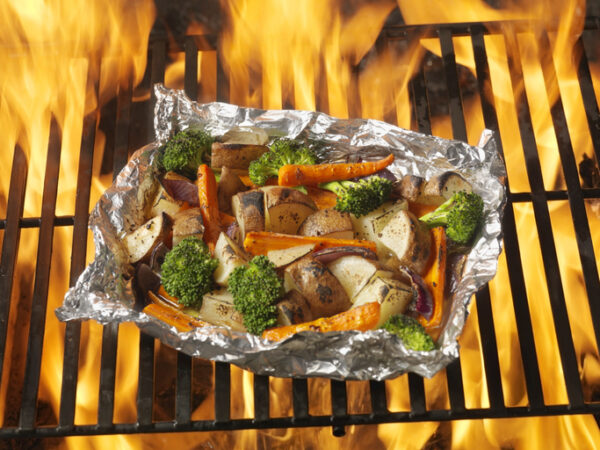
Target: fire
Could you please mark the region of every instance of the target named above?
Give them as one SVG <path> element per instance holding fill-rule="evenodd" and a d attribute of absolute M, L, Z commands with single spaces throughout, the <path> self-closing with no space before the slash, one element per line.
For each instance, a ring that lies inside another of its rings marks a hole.
<path fill-rule="evenodd" d="M 126 88 L 138 86 L 144 74 L 149 33 L 154 19 L 153 2 L 115 0 L 93 3 L 10 0 L 0 3 L 0 60 L 5 63 L 0 74 L 0 167 L 11 167 L 15 144 L 21 146 L 29 162 L 24 217 L 40 217 L 48 142 L 61 132 L 61 158 L 56 215 L 73 215 L 83 120 Z M 246 106 L 321 110 L 337 117 L 364 117 L 389 121 L 406 128 L 414 128 L 409 82 L 422 64 L 426 51 L 441 55 L 439 39 L 392 40 L 383 47 L 376 40 L 395 3 L 381 0 L 350 7 L 337 0 L 294 2 L 270 0 L 239 0 L 223 4 L 227 26 L 221 37 L 221 56 L 230 80 L 230 102 Z M 504 9 L 494 9 L 480 0 L 463 0 L 452 3 L 436 0 L 425 3 L 397 1 L 406 23 L 417 24 L 518 19 L 532 21 L 531 32 L 519 33 L 516 43 L 494 34 L 485 37 L 493 94 L 512 192 L 530 190 L 513 98 L 526 91 L 546 190 L 566 188 L 549 109 L 561 95 L 577 160 L 593 153 L 574 62 L 569 56 L 584 21 L 584 2 L 517 2 Z M 399 448 L 433 445 L 488 448 L 553 446 L 587 448 L 600 439 L 592 416 L 555 417 L 347 427 L 345 438 L 333 438 L 329 428 L 176 435 L 180 447 L 186 448 L 202 442 L 214 448 L 381 446 Z M 527 289 L 545 401 L 549 404 L 567 402 L 554 331 L 537 231 L 529 203 L 514 205 Z M 582 283 L 580 262 L 572 253 L 577 244 L 567 201 L 550 202 L 550 213 L 581 377 L 586 388 L 600 385 L 600 365 L 587 303 L 577 301 L 588 296 Z M 0 415 L 5 425 L 15 425 L 20 398 L 10 391 L 23 373 L 28 329 L 19 326 L 20 321 L 28 322 L 38 232 L 24 229 L 21 236 L 7 346 L 0 396 Z M 38 406 L 58 418 L 65 327 L 53 315 L 68 287 L 69 255 L 72 239 L 71 227 L 55 229 Z M 490 288 L 506 406 L 528 405 L 512 304 L 506 257 L 501 254 L 498 273 Z M 94 323 L 83 323 L 75 424 L 96 424 L 102 327 Z M 120 326 L 114 422 L 135 422 L 138 366 L 139 333 L 134 325 Z M 474 306 L 460 341 L 467 408 L 489 406 L 476 310 Z M 67 438 L 64 445 L 74 448 L 163 446 L 172 440 L 168 434 L 124 437 Z M 253 417 L 253 374 L 231 367 L 232 418 Z M 540 65 L 541 48 L 533 24 L 551 27 L 550 40 L 559 90 L 547 93 Z M 213 52 L 198 52 L 198 99 L 211 102 L 216 96 L 216 58 Z M 270 417 L 291 416 L 291 380 L 270 379 Z M 462 98 L 469 143 L 475 143 L 484 125 L 479 96 Z M 329 381 L 309 379 L 310 415 L 331 413 Z M 111 174 L 100 173 L 106 137 L 97 130 L 91 206 L 111 182 Z M 449 407 L 445 374 L 441 373 L 425 383 L 428 410 Z M 406 376 L 387 382 L 388 407 L 392 411 L 410 411 Z M 369 387 L 366 381 L 348 384 L 348 413 L 370 413 Z M 476 75 L 470 36 L 453 38 L 456 61 Z M 169 87 L 183 87 L 184 53 L 173 51 L 164 80 Z M 518 44 L 524 79 L 517 87 L 511 84 L 507 55 Z M 213 418 L 214 394 L 210 391 L 193 413 L 192 420 Z M 433 134 L 452 138 L 450 119 L 434 116 L 432 126 Z M 10 177 L 0 177 L 0 216 L 5 217 Z M 600 219 L 588 210 L 593 242 L 600 242 Z M 157 344 L 156 359 L 173 362 L 175 352 Z M 600 65 L 590 67 L 599 90 Z M 159 401 L 155 410 L 173 408 L 172 403 Z M 160 377 L 174 382 L 174 375 L 166 368 Z M 202 27 L 193 24 L 188 33 L 202 33 Z M 91 260 L 94 248 L 90 239 L 87 254 Z M 51 118 L 58 126 L 51 132 Z"/>

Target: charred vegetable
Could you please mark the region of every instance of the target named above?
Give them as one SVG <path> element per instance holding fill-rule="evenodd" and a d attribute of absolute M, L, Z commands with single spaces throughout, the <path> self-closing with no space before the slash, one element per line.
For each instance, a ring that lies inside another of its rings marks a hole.
<path fill-rule="evenodd" d="M 446 227 L 446 235 L 453 241 L 460 244 L 468 244 L 483 219 L 483 201 L 481 197 L 474 193 L 458 192 L 435 210 L 421 217 L 420 220 L 431 228 L 433 227 L 442 226 Z"/>
<path fill-rule="evenodd" d="M 192 179 L 196 177 L 196 172 L 199 165 L 208 160 L 213 139 L 209 134 L 201 130 L 193 129 L 189 129 L 180 132 L 173 136 L 164 146 L 160 155 L 159 162 L 166 171 L 174 171 Z"/>
<path fill-rule="evenodd" d="M 233 294 L 235 308 L 242 314 L 244 326 L 251 333 L 259 335 L 267 328 L 274 327 L 277 323 L 277 310 L 275 303 L 283 294 L 283 283 L 276 273 L 274 265 L 264 256 L 256 256 L 246 265 L 238 267 L 230 274 L 228 290 Z"/>
<path fill-rule="evenodd" d="M 426 332 L 422 325 L 415 319 L 411 317 L 403 315 L 394 315 L 381 327 L 384 329 L 398 336 L 403 342 L 406 348 L 418 351 L 430 351 L 435 349 L 435 344 L 430 336 Z"/>
<path fill-rule="evenodd" d="M 218 261 L 212 258 L 207 246 L 202 240 L 195 237 L 188 237 L 183 240 L 167 254 L 161 268 L 162 282 L 168 294 L 178 298 L 180 303 L 186 306 L 200 306 L 202 302 L 202 296 L 211 290 L 213 285 L 213 274 L 218 265 Z"/>
<path fill-rule="evenodd" d="M 280 167 L 291 164 L 304 164 L 311 165 L 317 162 L 316 156 L 312 150 L 296 141 L 288 139 L 278 139 L 269 146 L 269 151 L 250 163 L 249 168 L 249 176 L 252 182 L 258 185 L 264 185 L 269 178 L 278 176 Z"/>
<path fill-rule="evenodd" d="M 338 196 L 337 202 L 335 208 L 338 211 L 351 213 L 358 217 L 365 215 L 382 205 L 385 201 L 389 199 L 392 189 L 392 181 L 379 177 L 372 177 L 357 182 L 347 181 L 337 181 L 321 184 L 321 188 L 335 192 Z"/>

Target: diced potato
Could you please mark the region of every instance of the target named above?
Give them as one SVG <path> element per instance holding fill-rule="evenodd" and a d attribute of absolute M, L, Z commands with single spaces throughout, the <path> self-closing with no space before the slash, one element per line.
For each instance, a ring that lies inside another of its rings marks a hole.
<path fill-rule="evenodd" d="M 248 232 L 255 231 L 265 231 L 265 217 L 264 194 L 261 190 L 253 190 L 245 192 L 240 192 L 232 197 L 232 209 L 240 229 L 242 240 Z"/>
<path fill-rule="evenodd" d="M 222 286 L 228 286 L 228 278 L 235 268 L 245 264 L 248 260 L 247 256 L 240 247 L 224 233 L 220 233 L 219 237 L 215 245 L 214 255 L 220 263 L 214 273 L 214 279 L 216 283 Z"/>
<path fill-rule="evenodd" d="M 461 191 L 472 192 L 472 186 L 463 176 L 455 172 L 448 171 L 434 177 L 427 181 L 423 190 L 422 194 L 417 200 L 418 203 L 429 205 L 440 205 L 450 198 L 456 193 Z"/>
<path fill-rule="evenodd" d="M 298 230 L 298 234 L 305 236 L 322 236 L 341 239 L 354 239 L 354 233 L 352 221 L 349 214 L 338 211 L 332 208 L 315 211 L 309 215 Z"/>
<path fill-rule="evenodd" d="M 313 316 L 308 303 L 304 297 L 297 290 L 291 290 L 280 302 L 276 303 L 278 316 L 277 322 L 279 326 L 291 325 L 293 324 L 307 322 L 313 320 Z"/>
<path fill-rule="evenodd" d="M 386 266 L 391 267 L 405 266 L 419 273 L 423 273 L 431 251 L 431 238 L 429 230 L 409 211 L 402 210 L 395 213 L 378 235 L 378 241 L 390 252 L 381 252 L 378 247 L 378 253 Z"/>
<path fill-rule="evenodd" d="M 355 296 L 366 284 L 373 275 L 380 268 L 376 261 L 371 260 L 358 256 L 352 255 L 350 256 L 343 256 L 328 264 L 327 267 L 342 285 L 351 301 Z"/>
<path fill-rule="evenodd" d="M 355 233 L 355 237 L 359 239 L 365 239 L 377 242 L 377 234 L 373 227 L 373 221 L 384 216 L 391 217 L 387 215 L 394 211 L 403 210 L 408 209 L 407 201 L 401 200 L 394 203 L 388 201 L 375 210 L 366 215 L 362 216 L 358 218 L 352 214 L 350 215 Z"/>
<path fill-rule="evenodd" d="M 204 227 L 200 208 L 190 208 L 179 212 L 174 216 L 173 229 L 173 245 L 176 245 L 184 239 L 188 237 L 195 237 L 202 239 L 204 231 Z"/>
<path fill-rule="evenodd" d="M 214 169 L 220 169 L 223 167 L 228 167 L 232 169 L 248 169 L 250 162 L 258 158 L 268 150 L 268 146 L 263 145 L 232 143 L 225 143 L 215 142 L 212 144 L 211 157 L 211 167 Z"/>
<path fill-rule="evenodd" d="M 129 262 L 133 264 L 142 261 L 147 262 L 155 246 L 161 242 L 165 242 L 169 234 L 171 225 L 171 221 L 167 213 L 163 213 L 154 217 L 128 234 L 123 238 L 123 242 L 128 253 L 129 257 Z"/>
<path fill-rule="evenodd" d="M 306 255 L 311 252 L 314 248 L 316 244 L 312 243 L 310 244 L 306 244 L 284 249 L 274 250 L 267 252 L 267 258 L 277 267 L 282 267 L 290 264 Z"/>
<path fill-rule="evenodd" d="M 286 187 L 274 186 L 265 186 L 260 189 L 264 192 L 266 221 L 266 231 L 288 234 L 297 234 L 298 230 L 307 217 L 317 210 L 315 203 L 309 196 L 296 189 Z"/>
<path fill-rule="evenodd" d="M 221 139 L 221 142 L 226 143 L 244 144 L 265 145 L 268 143 L 269 137 L 266 131 L 261 128 L 255 127 L 248 127 L 238 126 L 231 129 L 224 134 Z"/>
<path fill-rule="evenodd" d="M 222 289 L 205 294 L 200 308 L 186 308 L 182 311 L 191 316 L 212 324 L 218 326 L 225 326 L 230 328 L 235 331 L 245 332 L 242 315 L 234 308 L 232 295 L 226 289 Z"/>
<path fill-rule="evenodd" d="M 157 216 L 164 212 L 173 218 L 183 205 L 183 202 L 176 200 L 170 196 L 164 187 L 160 184 L 156 195 L 153 200 L 151 209 L 150 214 L 153 218 Z"/>
<path fill-rule="evenodd" d="M 379 321 L 376 328 L 380 327 L 391 316 L 397 314 L 401 314 L 405 312 L 413 297 L 413 293 L 410 287 L 398 280 L 391 278 L 389 273 L 381 271 L 373 275 L 369 281 L 354 299 L 353 308 L 375 301 L 379 302 L 381 306 Z"/>

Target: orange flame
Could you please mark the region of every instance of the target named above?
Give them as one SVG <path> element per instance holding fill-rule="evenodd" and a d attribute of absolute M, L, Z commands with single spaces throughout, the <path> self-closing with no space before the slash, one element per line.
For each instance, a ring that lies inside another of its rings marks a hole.
<path fill-rule="evenodd" d="M 18 143 L 28 156 L 29 164 L 25 216 L 39 217 L 51 116 L 57 121 L 62 133 L 61 171 L 59 177 L 57 215 L 73 215 L 83 118 L 114 96 L 131 81 L 136 86 L 145 70 L 147 41 L 154 14 L 151 0 L 129 4 L 122 0 L 77 5 L 64 1 L 8 0 L 0 4 L 0 60 L 6 62 L 0 74 L 0 125 L 5 137 L 0 143 L 0 167 L 10 167 L 14 146 Z M 412 112 L 408 86 L 426 51 L 441 54 L 438 39 L 416 39 L 404 46 L 391 44 L 371 52 L 394 2 L 381 0 L 350 8 L 340 0 L 293 2 L 270 0 L 239 0 L 222 3 L 229 22 L 222 39 L 222 55 L 230 80 L 232 104 L 268 108 L 318 109 L 338 117 L 364 117 L 387 120 L 410 129 Z M 512 191 L 529 191 L 513 93 L 527 92 L 546 189 L 564 189 L 565 185 L 549 110 L 560 94 L 563 101 L 577 159 L 593 152 L 574 63 L 568 57 L 583 23 L 584 2 L 515 2 L 510 8 L 494 9 L 479 0 L 413 2 L 398 0 L 405 22 L 415 24 L 520 19 L 532 21 L 531 32 L 517 36 L 524 76 L 522 84 L 512 87 L 506 55 L 515 43 L 493 34 L 485 37 L 493 93 Z M 556 417 L 348 427 L 345 438 L 332 438 L 330 429 L 300 429 L 176 435 L 178 446 L 186 448 L 204 442 L 216 448 L 291 447 L 346 448 L 350 446 L 421 447 L 439 442 L 445 447 L 591 447 L 600 437 L 592 416 Z M 567 402 L 555 337 L 538 237 L 530 204 L 515 204 L 515 212 L 528 295 L 545 400 L 549 404 Z M 576 241 L 567 202 L 551 202 L 550 212 L 581 376 L 585 387 L 600 385 L 600 365 L 587 304 L 577 301 L 586 297 L 579 260 L 572 256 Z M 66 290 L 71 232 L 59 227 L 55 232 L 39 400 L 48 404 L 57 417 L 62 373 L 64 327 L 53 315 Z M 528 405 L 513 309 L 510 300 L 507 262 L 504 254 L 500 257 L 498 274 L 490 286 L 506 406 Z M 38 237 L 35 230 L 23 230 L 19 252 L 10 327 L 4 373 L 23 371 L 23 358 L 10 358 L 21 351 L 28 331 L 19 331 L 18 320 L 29 313 L 18 302 L 30 289 Z M 75 424 L 88 424 L 97 422 L 101 327 L 94 323 L 83 324 Z M 115 422 L 134 422 L 138 367 L 139 332 L 131 324 L 120 326 L 115 399 Z M 467 407 L 489 407 L 475 306 L 460 341 Z M 73 448 L 166 446 L 172 435 L 148 435 L 127 437 L 67 438 L 66 445 Z M 533 23 L 558 29 L 550 37 L 560 92 L 546 92 L 539 61 L 540 52 Z M 232 366 L 232 418 L 253 417 L 253 375 Z M 216 91 L 216 59 L 211 52 L 198 52 L 199 99 L 214 100 Z M 291 416 L 291 380 L 270 379 L 270 417 Z M 310 415 L 331 414 L 329 381 L 309 379 Z M 469 142 L 474 143 L 484 125 L 479 97 L 462 98 Z M 442 372 L 425 383 L 428 410 L 449 408 L 445 376 Z M 390 411 L 410 411 L 406 375 L 386 383 Z M 368 382 L 348 382 L 348 413 L 370 413 Z M 105 137 L 97 133 L 91 205 L 110 183 L 109 176 L 99 176 Z M 457 63 L 476 73 L 470 37 L 453 38 Z M 173 54 L 164 80 L 170 87 L 183 87 L 184 54 Z M 214 395 L 211 391 L 192 414 L 192 420 L 213 419 Z M 9 420 L 5 407 L 15 380 L 5 376 L 0 387 L 0 417 Z M 433 117 L 433 134 L 452 138 L 450 121 Z M 9 177 L 0 177 L 0 216 L 5 216 Z M 588 210 L 593 242 L 600 242 L 600 219 Z M 157 344 L 156 359 L 173 361 L 174 352 Z M 600 97 L 600 67 L 591 66 L 597 97 Z M 172 379 L 166 368 L 156 376 Z M 89 241 L 88 260 L 94 255 Z"/>

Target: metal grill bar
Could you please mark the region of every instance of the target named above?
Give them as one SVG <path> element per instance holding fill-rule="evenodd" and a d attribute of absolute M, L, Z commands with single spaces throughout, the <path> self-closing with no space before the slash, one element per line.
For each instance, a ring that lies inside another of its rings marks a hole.
<path fill-rule="evenodd" d="M 51 122 L 47 161 L 42 202 L 42 223 L 40 228 L 34 289 L 27 352 L 27 358 L 19 427 L 26 429 L 34 428 L 35 423 L 36 403 L 40 377 L 41 363 L 47 301 L 54 230 L 53 225 L 53 218 L 55 212 L 60 164 L 61 145 L 58 125 L 53 118 Z"/>
<path fill-rule="evenodd" d="M 192 421 L 192 358 L 178 353 L 175 398 L 175 421 L 154 421 L 152 413 L 155 400 L 154 339 L 141 333 L 136 424 L 113 424 L 118 325 L 109 325 L 103 330 L 98 417 L 97 425 L 74 425 L 81 324 L 67 323 L 59 427 L 35 427 L 36 411 L 48 277 L 53 227 L 74 225 L 70 281 L 71 285 L 84 267 L 92 164 L 96 129 L 100 111 L 86 119 L 82 140 L 75 216 L 54 216 L 51 187 L 44 190 L 44 209 L 41 217 L 22 218 L 28 162 L 19 147 L 15 150 L 6 220 L 0 220 L 0 229 L 4 231 L 0 273 L 0 376 L 4 354 L 13 278 L 21 228 L 40 228 L 40 250 L 46 258 L 38 258 L 31 327 L 41 324 L 41 328 L 30 331 L 30 346 L 35 348 L 28 355 L 19 426 L 0 428 L 0 437 L 46 437 L 70 434 L 75 435 L 300 427 L 331 426 L 335 435 L 343 435 L 347 425 L 401 422 L 570 414 L 600 414 L 600 403 L 584 402 L 562 285 L 558 272 L 558 261 L 551 232 L 548 201 L 569 199 L 595 332 L 599 337 L 600 307 L 593 294 L 600 290 L 593 246 L 583 200 L 600 198 L 600 189 L 581 189 L 562 103 L 556 103 L 551 111 L 568 190 L 545 191 L 526 96 L 515 99 L 531 188 L 531 192 L 509 192 L 503 225 L 507 265 L 529 404 L 524 407 L 506 407 L 489 290 L 484 288 L 476 297 L 482 356 L 490 404 L 489 408 L 466 409 L 460 359 L 446 369 L 450 409 L 427 410 L 423 379 L 413 374 L 408 375 L 411 410 L 407 412 L 388 412 L 385 382 L 370 382 L 371 414 L 348 414 L 348 395 L 345 381 L 330 381 L 332 415 L 310 415 L 307 379 L 292 379 L 293 417 L 271 418 L 269 410 L 269 376 L 254 376 L 254 419 L 231 419 L 231 377 L 229 364 L 214 363 L 215 420 Z M 532 203 L 539 232 L 559 349 L 569 401 L 567 405 L 546 405 L 543 397 L 513 207 L 516 202 Z M 421 37 L 439 37 L 453 136 L 466 141 L 467 133 L 453 42 L 455 36 L 471 36 L 476 68 L 477 83 L 486 127 L 498 132 L 498 121 L 493 100 L 484 36 L 501 29 L 494 24 L 487 30 L 483 24 L 470 24 L 386 28 L 378 40 L 375 51 L 382 51 L 391 39 L 409 40 Z M 192 36 L 185 39 L 185 90 L 189 97 L 198 98 L 198 51 L 217 51 L 217 100 L 229 100 L 229 85 L 216 36 Z M 112 168 L 115 175 L 125 163 L 132 146 L 132 121 L 137 120 L 132 104 L 132 84 L 121 89 L 117 97 L 114 145 L 110 139 L 107 151 L 113 150 Z M 600 119 L 585 51 L 580 40 L 578 44 L 583 56 L 578 67 L 578 75 L 592 140 L 599 155 Z M 409 83 L 416 127 L 422 132 L 431 133 L 428 92 L 423 72 L 418 72 Z M 150 83 L 163 81 L 167 58 L 166 33 L 158 34 L 150 45 Z M 541 59 L 547 92 L 557 88 L 552 59 Z M 515 53 L 508 56 L 513 87 L 523 76 L 517 45 Z M 360 101 L 353 90 L 348 100 L 351 115 L 360 115 Z M 508 44 L 515 43 L 517 34 L 530 24 L 515 22 L 513 31 L 506 37 Z M 152 140 L 152 102 L 148 102 L 147 142 Z M 327 77 L 322 73 L 316 82 L 317 92 L 327 92 Z M 357 87 L 361 69 L 358 65 L 352 76 L 352 86 Z M 549 47 L 547 35 L 541 35 L 539 45 Z M 387 120 L 396 121 L 391 110 L 386 115 Z M 327 101 L 320 106 L 327 110 Z"/>
<path fill-rule="evenodd" d="M 583 402 L 572 337 L 565 304 L 564 291 L 560 277 L 554 237 L 553 236 L 548 206 L 545 200 L 542 175 L 539 157 L 536 150 L 537 146 L 533 130 L 526 91 L 519 97 L 515 89 L 519 80 L 523 80 L 523 73 L 520 54 L 516 34 L 512 31 L 506 36 L 508 40 L 507 47 L 509 51 L 509 65 L 522 142 L 525 154 L 526 166 L 530 184 L 532 190 L 534 215 L 538 229 L 544 267 L 560 353 L 564 376 L 570 403 L 580 406 Z"/>

